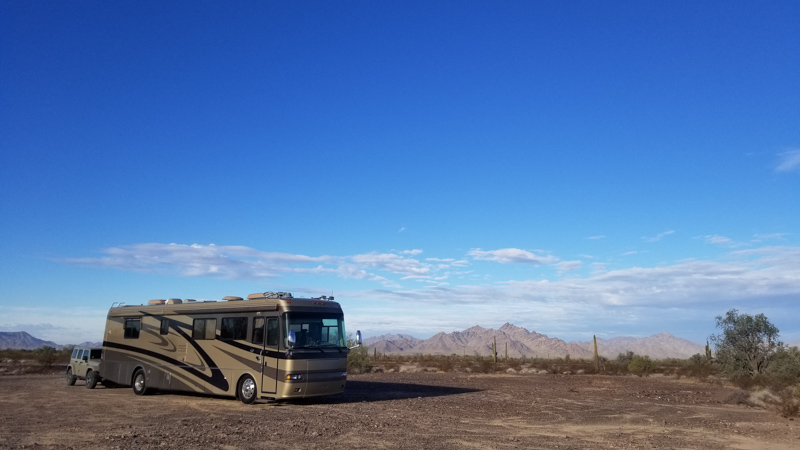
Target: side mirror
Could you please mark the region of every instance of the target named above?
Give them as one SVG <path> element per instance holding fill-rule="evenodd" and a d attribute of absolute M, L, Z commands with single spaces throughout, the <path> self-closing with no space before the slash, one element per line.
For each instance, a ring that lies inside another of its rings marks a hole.
<path fill-rule="evenodd" d="M 359 330 L 356 332 L 355 345 L 352 347 L 349 348 L 352 349 L 357 348 L 362 346 L 362 338 L 361 331 Z"/>
<path fill-rule="evenodd" d="M 288 348 L 292 350 L 296 343 L 296 335 L 294 330 L 289 330 L 288 335 Z"/>

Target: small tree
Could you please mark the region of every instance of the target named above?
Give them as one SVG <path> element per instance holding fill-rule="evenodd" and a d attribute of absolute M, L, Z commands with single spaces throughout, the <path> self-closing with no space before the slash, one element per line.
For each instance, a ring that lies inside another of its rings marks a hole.
<path fill-rule="evenodd" d="M 716 350 L 716 360 L 720 363 L 723 374 L 729 377 L 752 376 L 765 373 L 770 363 L 772 354 L 783 347 L 783 343 L 778 340 L 779 331 L 767 318 L 763 313 L 753 316 L 746 314 L 741 314 L 735 309 L 731 309 L 723 316 L 716 316 L 716 327 L 722 330 L 720 334 L 710 336 Z"/>

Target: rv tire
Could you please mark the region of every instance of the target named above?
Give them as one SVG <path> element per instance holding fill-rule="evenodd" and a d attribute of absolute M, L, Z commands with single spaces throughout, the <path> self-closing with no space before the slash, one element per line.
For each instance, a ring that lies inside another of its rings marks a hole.
<path fill-rule="evenodd" d="M 132 386 L 133 390 L 136 395 L 144 395 L 149 394 L 150 390 L 147 386 L 147 382 L 145 372 L 143 369 L 139 369 L 134 373 Z"/>
<path fill-rule="evenodd" d="M 246 375 L 241 378 L 239 382 L 237 391 L 239 399 L 245 404 L 252 404 L 255 400 L 257 396 L 257 387 L 255 381 L 250 375 Z"/>
<path fill-rule="evenodd" d="M 94 389 L 96 386 L 98 381 L 97 378 L 97 372 L 95 371 L 90 370 L 86 375 L 86 388 L 90 389 Z"/>
<path fill-rule="evenodd" d="M 66 376 L 66 381 L 68 386 L 71 386 L 75 384 L 77 378 L 72 372 L 71 366 L 67 371 Z"/>

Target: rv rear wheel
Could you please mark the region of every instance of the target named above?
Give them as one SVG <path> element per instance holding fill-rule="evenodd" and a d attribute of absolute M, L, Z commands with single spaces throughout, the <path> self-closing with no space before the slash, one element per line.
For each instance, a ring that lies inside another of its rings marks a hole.
<path fill-rule="evenodd" d="M 243 403 L 247 404 L 251 404 L 255 401 L 256 397 L 256 384 L 252 377 L 246 374 L 239 382 L 238 393 L 239 398 Z"/>
<path fill-rule="evenodd" d="M 86 387 L 89 389 L 93 389 L 96 387 L 97 383 L 97 372 L 90 370 L 86 375 Z"/>
<path fill-rule="evenodd" d="M 71 367 L 67 369 L 66 377 L 66 381 L 69 387 L 75 384 L 77 377 L 73 375 Z"/>
<path fill-rule="evenodd" d="M 145 373 L 143 369 L 138 369 L 134 374 L 132 386 L 133 390 L 136 395 L 146 395 L 151 390 L 147 387 L 147 383 Z"/>

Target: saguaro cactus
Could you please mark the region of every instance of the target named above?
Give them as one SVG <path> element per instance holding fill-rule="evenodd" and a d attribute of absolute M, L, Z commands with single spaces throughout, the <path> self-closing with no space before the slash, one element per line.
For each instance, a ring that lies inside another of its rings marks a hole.
<path fill-rule="evenodd" d="M 596 335 L 593 335 L 594 347 L 594 359 L 595 366 L 599 371 L 599 358 L 597 344 Z"/>

